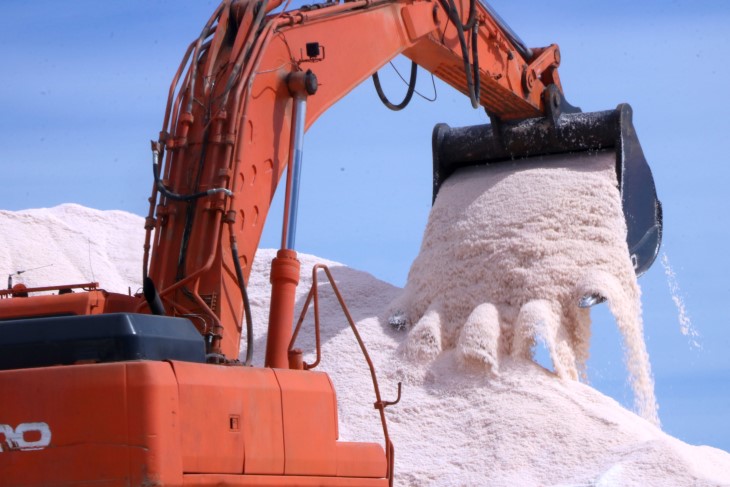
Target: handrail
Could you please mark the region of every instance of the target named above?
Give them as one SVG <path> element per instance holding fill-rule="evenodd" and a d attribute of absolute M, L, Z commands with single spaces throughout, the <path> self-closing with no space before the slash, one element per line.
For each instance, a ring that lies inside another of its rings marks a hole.
<path fill-rule="evenodd" d="M 394 447 L 390 439 L 385 414 L 385 408 L 398 403 L 401 398 L 402 383 L 398 382 L 398 394 L 395 401 L 384 401 L 381 396 L 374 365 L 352 317 L 328 267 L 322 264 L 315 264 L 312 270 L 312 284 L 290 342 L 289 347 L 290 366 L 297 364 L 300 369 L 311 370 L 319 364 L 321 357 L 321 350 L 318 284 L 317 273 L 320 269 L 325 272 L 344 314 L 366 360 L 369 368 L 376 398 L 374 406 L 379 412 L 384 434 L 387 468 L 387 477 L 391 487 L 393 483 L 394 461 Z M 316 349 L 316 360 L 310 364 L 301 361 L 301 350 L 294 348 L 295 342 L 307 312 L 312 301 L 314 301 L 314 318 Z"/>
<path fill-rule="evenodd" d="M 74 284 L 56 285 L 28 288 L 24 286 L 23 287 L 13 288 L 5 290 L 0 290 L 0 298 L 5 297 L 25 297 L 29 293 L 34 292 L 57 291 L 55 290 L 61 291 L 70 290 L 79 288 L 88 291 L 97 289 L 100 283 L 96 282 L 90 282 L 88 283 Z"/>

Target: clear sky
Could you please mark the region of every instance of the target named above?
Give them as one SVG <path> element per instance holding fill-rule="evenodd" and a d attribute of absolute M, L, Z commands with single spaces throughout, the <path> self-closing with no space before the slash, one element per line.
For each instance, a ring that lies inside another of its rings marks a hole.
<path fill-rule="evenodd" d="M 665 269 L 659 261 L 640 281 L 643 291 L 645 330 L 657 384 L 660 413 L 665 431 L 693 444 L 708 444 L 730 450 L 730 326 L 728 312 L 730 261 L 725 249 L 730 238 L 728 188 L 730 169 L 727 140 L 730 133 L 730 104 L 727 93 L 730 3 L 723 1 L 675 1 L 661 0 L 596 2 L 562 1 L 547 2 L 494 0 L 492 4 L 530 47 L 559 43 L 562 55 L 561 77 L 568 100 L 588 111 L 611 109 L 623 101 L 633 105 L 635 126 L 654 174 L 666 217 L 662 254 L 668 258 L 693 328 L 699 332 L 697 348 L 682 334 Z M 0 77 L 0 208 L 11 210 L 53 206 L 69 201 L 100 209 L 120 209 L 144 215 L 151 184 L 149 140 L 157 137 L 171 78 L 188 43 L 196 36 L 218 2 L 198 0 L 52 1 L 3 0 L 0 4 L 0 48 L 4 54 Z M 431 130 L 438 121 L 455 126 L 487 122 L 482 112 L 472 110 L 466 98 L 438 82 L 436 103 L 415 97 L 408 109 L 395 114 L 382 107 L 368 81 L 323 116 L 306 135 L 298 249 L 344 263 L 401 286 L 419 246 L 431 202 Z M 621 357 L 620 338 L 605 307 L 596 308 L 589 376 L 593 386 L 630 406 L 632 399 Z M 275 205 L 262 245 L 277 246 L 280 209 Z M 389 92 L 396 100 L 405 90 L 388 66 L 382 72 Z M 428 96 L 433 92 L 429 75 L 421 71 L 418 89 Z"/>

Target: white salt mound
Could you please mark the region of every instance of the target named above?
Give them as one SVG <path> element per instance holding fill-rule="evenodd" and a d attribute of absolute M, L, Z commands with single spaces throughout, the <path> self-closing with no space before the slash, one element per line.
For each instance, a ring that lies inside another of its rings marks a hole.
<path fill-rule="evenodd" d="M 403 349 L 406 356 L 425 364 L 446 350 L 454 350 L 464 369 L 479 369 L 497 374 L 504 357 L 530 359 L 536 339 L 546 343 L 556 373 L 562 378 L 577 379 L 584 374 L 589 351 L 590 311 L 577 305 L 583 296 L 598 295 L 606 298 L 624 339 L 627 364 L 636 399 L 636 408 L 645 418 L 658 424 L 657 410 L 649 361 L 643 337 L 640 294 L 626 242 L 626 228 L 615 171 L 615 155 L 609 152 L 535 158 L 514 164 L 472 167 L 459 171 L 444 182 L 431 212 L 418 257 L 412 264 L 404 294 L 391 305 L 391 314 L 402 316 L 412 328 Z"/>
<path fill-rule="evenodd" d="M 691 446 L 662 432 L 659 428 L 588 386 L 572 380 L 563 380 L 533 362 L 515 358 L 504 358 L 497 377 L 463 369 L 454 348 L 441 353 L 424 369 L 403 358 L 399 350 L 407 336 L 387 324 L 386 304 L 402 295 L 402 290 L 362 272 L 308 255 L 299 255 L 302 265 L 301 281 L 297 294 L 297 309 L 301 309 L 311 283 L 311 269 L 316 262 L 329 265 L 378 371 L 381 393 L 386 401 L 395 399 L 398 381 L 404 382 L 401 402 L 387 410 L 390 434 L 396 449 L 396 485 L 403 486 L 658 486 L 711 486 L 730 485 L 730 454 L 708 446 Z M 338 393 L 341 440 L 383 441 L 378 417 L 372 406 L 374 399 L 368 369 L 333 293 L 320 277 L 323 357 L 320 369 L 330 373 Z M 275 253 L 264 249 L 256 257 L 250 286 L 256 292 L 255 320 L 256 364 L 263 362 L 268 306 L 268 266 Z M 314 351 L 311 311 L 297 346 Z M 313 354 L 304 357 L 311 363 Z"/>
<path fill-rule="evenodd" d="M 13 275 L 13 283 L 22 283 L 29 287 L 68 284 L 79 284 L 97 281 L 107 291 L 126 294 L 131 289 L 132 294 L 141 289 L 142 275 L 141 265 L 144 237 L 144 229 L 141 217 L 122 211 L 101 211 L 87 208 L 74 204 L 64 204 L 51 209 L 33 209 L 14 212 L 0 210 L 0 273 L 3 277 L 23 271 L 20 275 Z"/>
<path fill-rule="evenodd" d="M 300 308 L 311 285 L 311 267 L 318 262 L 329 264 L 379 372 L 382 395 L 387 400 L 394 399 L 398 381 L 405 381 L 401 403 L 387 410 L 390 432 L 396 448 L 396 485 L 403 486 L 681 486 L 709 486 L 730 485 L 730 454 L 711 447 L 686 445 L 583 383 L 561 379 L 537 365 L 524 360 L 504 358 L 497 377 L 462 370 L 455 349 L 444 350 L 423 372 L 397 353 L 407 334 L 393 330 L 385 321 L 387 304 L 400 296 L 403 291 L 368 274 L 308 255 L 300 255 L 302 272 L 297 301 Z M 72 261 L 67 252 L 85 254 L 89 245 L 79 238 L 79 226 L 87 229 L 99 239 L 95 247 L 102 256 L 102 242 L 115 242 L 114 250 L 108 253 L 109 269 L 94 261 L 95 277 L 104 284 L 107 276 L 130 276 L 130 286 L 138 285 L 137 271 L 140 267 L 143 218 L 119 212 L 104 212 L 66 205 L 52 209 L 0 213 L 3 237 L 0 270 L 45 265 L 44 255 Z M 383 440 L 367 368 L 330 288 L 320 281 L 323 355 L 321 369 L 329 372 L 338 392 L 341 440 Z M 263 250 L 258 252 L 249 284 L 255 327 L 255 364 L 263 364 L 269 298 L 268 267 L 275 251 Z M 49 282 L 59 283 L 87 276 L 87 259 L 79 258 L 66 269 L 72 274 L 60 273 Z M 34 233 L 54 236 L 29 253 L 22 237 Z M 307 350 L 314 350 L 310 319 L 306 321 L 298 345 Z M 68 225 L 70 211 L 75 223 Z"/>

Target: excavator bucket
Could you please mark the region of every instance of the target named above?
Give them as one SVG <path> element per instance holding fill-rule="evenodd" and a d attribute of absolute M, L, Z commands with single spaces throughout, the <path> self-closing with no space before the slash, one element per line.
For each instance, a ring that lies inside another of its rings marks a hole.
<path fill-rule="evenodd" d="M 619 105 L 615 110 L 586 113 L 559 113 L 560 99 L 556 97 L 552 112 L 547 117 L 513 121 L 495 121 L 491 124 L 452 128 L 445 124 L 438 124 L 433 131 L 433 197 L 434 201 L 441 185 L 455 170 L 462 167 L 510 161 L 550 154 L 571 154 L 587 152 L 612 151 L 615 155 L 617 177 L 627 229 L 627 243 L 636 274 L 641 275 L 652 265 L 658 253 L 662 235 L 662 208 L 657 196 L 652 174 L 645 158 L 632 123 L 632 110 L 628 104 Z"/>

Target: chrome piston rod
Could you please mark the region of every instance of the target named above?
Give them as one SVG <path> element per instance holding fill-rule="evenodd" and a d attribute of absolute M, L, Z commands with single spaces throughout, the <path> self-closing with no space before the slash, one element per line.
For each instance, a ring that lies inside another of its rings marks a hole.
<path fill-rule="evenodd" d="M 281 247 L 285 249 L 294 250 L 295 244 L 299 196 L 303 157 L 303 148 L 306 114 L 306 97 L 315 93 L 317 89 L 317 83 L 316 76 L 310 71 L 296 72 L 289 74 L 288 85 L 294 100 L 292 119 L 292 129 L 290 145 L 290 158 L 287 170 L 287 182 Z"/>
<path fill-rule="evenodd" d="M 286 241 L 283 248 L 290 249 L 294 249 L 295 244 L 299 194 L 303 159 L 303 147 L 304 131 L 306 108 L 306 98 L 302 96 L 295 98 L 294 117 L 294 139 L 292 144 L 293 156 L 289 166 L 288 171 L 292 171 L 291 187 L 287 189 L 291 191 L 291 196 L 290 205 L 288 211 L 288 227 L 286 233 Z"/>

